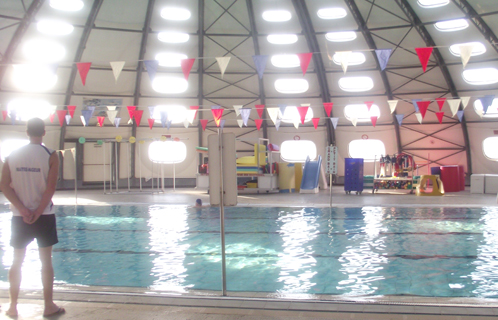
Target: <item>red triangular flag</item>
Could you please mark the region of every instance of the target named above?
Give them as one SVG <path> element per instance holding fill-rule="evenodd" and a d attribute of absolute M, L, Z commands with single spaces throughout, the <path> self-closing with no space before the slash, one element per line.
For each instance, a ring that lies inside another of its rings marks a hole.
<path fill-rule="evenodd" d="M 104 122 L 105 118 L 104 116 L 97 116 L 98 123 L 100 127 L 103 127 L 104 126 Z"/>
<path fill-rule="evenodd" d="M 192 59 L 182 59 L 181 62 L 181 67 L 185 78 L 187 81 L 192 67 L 195 61 L 195 58 L 190 58 Z"/>
<path fill-rule="evenodd" d="M 315 129 L 317 129 L 317 127 L 319 123 L 320 118 L 312 118 L 312 121 Z"/>
<path fill-rule="evenodd" d="M 305 118 L 308 111 L 309 106 L 298 106 L 297 108 L 300 115 L 302 125 L 303 123 L 304 125 Z"/>
<path fill-rule="evenodd" d="M 127 111 L 128 109 L 130 119 L 133 119 L 135 110 L 136 110 L 136 106 L 127 106 Z"/>
<path fill-rule="evenodd" d="M 437 101 L 439 107 L 439 111 L 441 111 L 444 104 L 446 100 L 446 98 L 438 98 L 434 99 Z"/>
<path fill-rule="evenodd" d="M 255 107 L 260 118 L 262 118 L 264 110 L 265 105 L 255 105 Z"/>
<path fill-rule="evenodd" d="M 426 47 L 422 48 L 415 48 L 422 66 L 424 72 L 426 71 L 427 65 L 431 54 L 433 50 L 433 48 L 431 47 Z"/>
<path fill-rule="evenodd" d="M 86 78 L 89 71 L 92 63 L 90 62 L 83 63 L 79 62 L 81 63 L 76 63 L 78 71 L 79 71 L 80 77 L 83 85 L 85 85 L 86 81 Z"/>
<path fill-rule="evenodd" d="M 207 119 L 200 119 L 200 122 L 202 126 L 203 131 L 205 131 L 208 121 Z"/>
<path fill-rule="evenodd" d="M 75 112 L 76 106 L 67 106 L 67 108 L 71 117 L 72 119 L 73 117 Z"/>
<path fill-rule="evenodd" d="M 65 117 L 67 113 L 67 110 L 56 110 L 58 117 L 61 128 L 62 127 L 65 121 Z"/>
<path fill-rule="evenodd" d="M 331 115 L 331 111 L 333 107 L 333 103 L 331 102 L 327 103 L 323 103 L 323 105 L 325 109 L 327 116 L 330 117 Z"/>
<path fill-rule="evenodd" d="M 366 101 L 365 103 L 367 107 L 367 108 L 369 112 L 371 108 L 374 102 L 375 101 Z"/>
<path fill-rule="evenodd" d="M 419 110 L 422 116 L 422 119 L 426 118 L 425 117 L 426 112 L 431 101 L 418 101 L 416 102 L 419 108 Z"/>
<path fill-rule="evenodd" d="M 378 118 L 377 116 L 373 116 L 369 118 L 371 118 L 371 121 L 374 128 L 376 125 L 376 123 Z"/>
<path fill-rule="evenodd" d="M 152 129 L 155 121 L 155 119 L 151 118 L 148 119 L 149 128 Z"/>
<path fill-rule="evenodd" d="M 143 113 L 143 110 L 137 110 L 134 112 L 134 116 L 136 123 L 137 127 L 139 127 L 139 123 L 140 124 Z"/>
<path fill-rule="evenodd" d="M 217 126 L 219 127 L 220 122 L 224 109 L 211 109 L 213 116 L 214 119 Z"/>
<path fill-rule="evenodd" d="M 253 121 L 255 121 L 258 132 L 259 131 L 261 127 L 263 120 L 264 119 L 256 119 Z"/>
<path fill-rule="evenodd" d="M 297 54 L 298 57 L 300 61 L 300 65 L 303 72 L 303 76 L 305 75 L 313 53 L 311 52 L 309 53 L 301 53 Z"/>
<path fill-rule="evenodd" d="M 444 112 L 436 112 L 436 115 L 438 119 L 440 124 L 442 124 L 443 116 L 444 116 Z"/>
<path fill-rule="evenodd" d="M 8 111 L 6 110 L 2 110 L 3 121 L 5 121 L 8 114 Z M 55 114 L 50 115 L 52 118 L 51 122 L 53 122 L 53 116 L 55 116 Z"/>
<path fill-rule="evenodd" d="M 55 117 L 55 113 L 53 113 L 49 115 L 50 122 L 53 123 Z M 6 114 L 4 115 L 4 119 L 5 121 Z"/>
<path fill-rule="evenodd" d="M 193 119 L 195 119 L 197 114 L 197 110 L 199 109 L 199 106 L 190 106 L 191 111 L 192 110 L 196 110 L 195 114 L 194 115 Z"/>

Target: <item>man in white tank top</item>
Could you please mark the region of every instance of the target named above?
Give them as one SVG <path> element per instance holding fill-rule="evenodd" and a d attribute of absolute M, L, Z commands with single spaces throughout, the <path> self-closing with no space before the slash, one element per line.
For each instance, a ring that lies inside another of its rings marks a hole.
<path fill-rule="evenodd" d="M 6 311 L 7 315 L 13 317 L 17 316 L 17 304 L 21 281 L 21 268 L 25 255 L 27 245 L 36 238 L 38 243 L 40 260 L 42 265 L 42 277 L 44 300 L 44 316 L 49 316 L 65 313 L 64 309 L 57 306 L 53 301 L 53 287 L 54 273 L 52 263 L 52 246 L 58 242 L 55 216 L 52 211 L 52 198 L 55 192 L 58 177 L 59 161 L 57 153 L 41 144 L 45 133 L 44 121 L 36 117 L 27 122 L 27 133 L 30 140 L 29 144 L 13 152 L 7 159 L 2 169 L 2 175 L 0 183 L 1 190 L 11 203 L 11 208 L 13 213 L 11 231 L 11 244 L 14 248 L 14 256 L 12 265 L 9 272 L 10 292 L 10 308 Z"/>

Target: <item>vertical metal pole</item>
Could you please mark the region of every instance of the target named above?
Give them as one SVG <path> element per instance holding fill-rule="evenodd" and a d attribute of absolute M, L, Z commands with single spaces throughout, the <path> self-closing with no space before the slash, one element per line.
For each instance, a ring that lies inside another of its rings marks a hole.
<path fill-rule="evenodd" d="M 110 175 L 110 184 L 109 182 L 110 188 L 110 193 L 112 193 L 112 148 L 113 144 L 110 144 L 110 165 L 109 163 L 110 167 L 109 169 Z"/>
<path fill-rule="evenodd" d="M 140 187 L 140 191 L 142 191 L 142 181 L 141 166 L 142 168 L 141 159 L 141 144 L 139 143 L 138 153 L 139 159 L 139 179 Z"/>
<path fill-rule="evenodd" d="M 75 172 L 75 204 L 77 204 L 77 170 L 76 151 L 76 147 L 72 149 L 74 149 L 74 154 L 71 149 L 71 153 L 73 154 L 73 158 L 75 165 L 74 164 Z"/>
<path fill-rule="evenodd" d="M 163 193 L 164 191 L 164 174 L 163 165 L 164 164 L 160 163 L 161 171 L 161 186 Z"/>
<path fill-rule="evenodd" d="M 333 186 L 332 178 L 332 174 L 328 175 L 330 176 L 330 207 L 332 207 L 332 184 Z"/>
<path fill-rule="evenodd" d="M 176 190 L 176 165 L 174 162 L 173 167 L 174 165 L 173 180 L 173 188 L 175 192 Z"/>
<path fill-rule="evenodd" d="M 131 171 L 130 156 L 129 144 L 127 144 L 127 149 L 128 163 L 129 167 L 130 165 L 130 169 Z M 128 192 L 130 192 L 130 176 L 131 172 L 129 171 L 127 175 L 128 177 Z"/>
<path fill-rule="evenodd" d="M 118 152 L 117 154 L 118 147 L 117 149 L 118 145 L 119 144 L 115 143 L 115 178 L 116 183 L 115 187 L 117 194 L 119 191 L 119 180 L 118 163 Z"/>
<path fill-rule="evenodd" d="M 103 178 L 104 190 L 104 194 L 106 194 L 106 188 L 105 171 L 106 171 L 105 168 L 105 162 L 106 164 L 105 157 L 106 154 L 105 151 L 106 146 L 104 141 L 103 146 Z M 75 151 L 76 153 L 76 150 Z M 75 160 L 76 162 L 76 159 Z"/>
<path fill-rule="evenodd" d="M 220 128 L 218 132 L 219 136 L 219 142 L 220 164 L 220 228 L 221 238 L 222 272 L 222 295 L 225 296 L 227 295 L 226 284 L 226 268 L 225 245 L 225 235 L 224 212 L 224 196 L 223 173 L 223 145 L 222 132 Z"/>

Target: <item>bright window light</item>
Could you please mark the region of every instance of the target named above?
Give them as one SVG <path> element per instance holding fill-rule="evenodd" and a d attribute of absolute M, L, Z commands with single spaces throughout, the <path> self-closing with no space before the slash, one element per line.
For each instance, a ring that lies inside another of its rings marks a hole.
<path fill-rule="evenodd" d="M 148 151 L 149 158 L 152 162 L 157 163 L 170 164 L 174 164 L 183 162 L 186 158 L 187 153 L 187 149 L 185 143 L 178 141 L 155 141 L 150 144 Z"/>
<path fill-rule="evenodd" d="M 174 124 L 183 123 L 187 116 L 187 111 L 185 107 L 180 105 L 159 105 L 154 108 L 154 112 L 151 118 L 155 119 L 155 122 L 160 123 L 164 113 L 166 114 L 167 120 L 172 122 Z"/>
<path fill-rule="evenodd" d="M 438 22 L 434 25 L 437 30 L 444 32 L 450 32 L 457 31 L 465 29 L 469 26 L 468 22 L 464 19 L 454 19 L 456 20 L 451 20 Z"/>
<path fill-rule="evenodd" d="M 291 68 L 300 66 L 300 61 L 298 56 L 294 54 L 283 54 L 281 55 L 273 55 L 271 58 L 271 62 L 273 66 L 280 68 Z"/>
<path fill-rule="evenodd" d="M 419 0 L 417 1 L 419 5 L 420 6 L 424 8 L 433 8 L 447 5 L 448 3 L 449 5 L 450 0 Z"/>
<path fill-rule="evenodd" d="M 366 60 L 366 58 L 364 54 L 360 52 L 353 52 L 349 55 L 348 62 L 348 66 L 357 65 L 363 64 Z M 342 55 L 337 53 L 336 52 L 333 56 L 333 62 L 338 65 L 341 65 L 342 59 L 341 60 Z"/>
<path fill-rule="evenodd" d="M 496 147 L 498 144 L 498 137 L 489 137 L 483 140 L 483 152 L 485 156 L 489 159 L 493 161 L 498 161 L 498 148 Z"/>
<path fill-rule="evenodd" d="M 267 11 L 263 12 L 262 16 L 265 21 L 272 22 L 282 22 L 287 21 L 291 19 L 291 14 L 289 11 L 283 10 L 269 10 L 271 11 Z"/>
<path fill-rule="evenodd" d="M 184 78 L 167 76 L 156 76 L 152 83 L 152 87 L 156 92 L 170 94 L 181 93 L 185 92 L 188 88 L 188 82 Z"/>
<path fill-rule="evenodd" d="M 472 85 L 484 85 L 493 84 L 498 82 L 498 69 L 494 68 L 482 68 L 480 69 L 472 69 L 463 71 L 463 79 L 468 83 Z"/>
<path fill-rule="evenodd" d="M 27 121 L 32 118 L 37 117 L 41 119 L 47 119 L 55 110 L 57 106 L 51 105 L 46 101 L 42 100 L 27 98 L 18 98 L 10 102 L 7 107 L 9 116 L 14 110 L 17 119 L 23 121 Z"/>
<path fill-rule="evenodd" d="M 47 91 L 53 88 L 57 82 L 58 77 L 50 67 L 46 65 L 32 64 L 24 64 L 22 65 L 14 65 L 13 80 L 14 85 L 19 89 L 24 91 L 35 92 L 40 92 Z"/>
<path fill-rule="evenodd" d="M 374 158 L 379 159 L 381 155 L 386 155 L 386 151 L 384 143 L 380 140 L 372 139 L 368 139 L 366 140 L 363 139 L 359 140 L 354 140 L 349 143 L 348 148 L 349 153 L 349 157 L 354 158 L 363 158 L 365 162 L 373 162 Z"/>
<path fill-rule="evenodd" d="M 463 43 L 451 45 L 449 49 L 451 54 L 455 56 L 460 57 L 461 55 L 460 50 L 460 46 L 465 46 L 470 45 L 474 46 L 472 48 L 471 56 L 477 56 L 485 53 L 486 51 L 486 47 L 480 42 L 471 42 L 467 43 Z"/>
<path fill-rule="evenodd" d="M 188 59 L 187 55 L 178 53 L 164 52 L 163 53 L 159 53 L 155 56 L 155 60 L 159 61 L 159 65 L 161 66 L 170 67 L 180 67 L 181 65 L 181 60 L 184 59 Z"/>
<path fill-rule="evenodd" d="M 268 43 L 269 42 L 273 44 L 291 44 L 296 43 L 298 39 L 297 35 L 293 34 L 271 34 L 267 36 Z"/>
<path fill-rule="evenodd" d="M 315 143 L 309 140 L 287 140 L 282 142 L 280 150 L 281 157 L 283 161 L 293 163 L 304 163 L 309 155 L 311 161 L 315 160 L 317 156 L 317 149 Z"/>
<path fill-rule="evenodd" d="M 297 121 L 301 124 L 301 117 L 298 110 L 296 106 L 287 106 L 283 115 L 282 116 L 281 121 L 285 122 L 286 123 L 293 123 Z M 309 107 L 305 117 L 305 122 L 310 122 L 313 117 L 313 111 L 311 107 Z"/>
<path fill-rule="evenodd" d="M 60 44 L 49 40 L 33 39 L 35 40 L 28 41 L 23 45 L 22 50 L 25 57 L 31 62 L 53 63 L 61 61 L 65 57 L 66 51 L 64 47 Z"/>
<path fill-rule="evenodd" d="M 1 144 L 0 149 L 1 147 L 0 155 L 2 163 L 6 161 L 4 160 L 14 151 L 30 143 L 28 139 L 7 139 L 9 140 L 4 140 Z"/>
<path fill-rule="evenodd" d="M 161 10 L 161 17 L 166 20 L 172 20 L 179 21 L 188 20 L 191 16 L 191 12 L 188 10 L 183 8 L 171 7 L 166 7 Z"/>
<path fill-rule="evenodd" d="M 346 105 L 344 109 L 344 113 L 347 120 L 352 121 L 352 119 L 356 118 L 358 122 L 371 122 L 371 117 L 375 116 L 380 117 L 380 110 L 378 106 L 374 104 L 371 107 L 369 112 L 366 104 L 354 104 L 350 105 Z"/>
<path fill-rule="evenodd" d="M 345 17 L 347 14 L 346 10 L 342 8 L 322 8 L 317 11 L 317 14 L 319 18 L 324 19 L 339 19 Z"/>
<path fill-rule="evenodd" d="M 498 118 L 498 100 L 496 97 L 488 108 L 486 114 L 482 114 L 484 118 Z M 478 115 L 483 113 L 483 108 L 482 103 L 480 99 L 476 99 L 474 103 L 474 109 Z"/>
<path fill-rule="evenodd" d="M 188 41 L 189 39 L 189 34 L 185 33 L 175 32 L 161 32 L 158 34 L 158 38 L 161 42 L 170 43 L 184 43 Z"/>
<path fill-rule="evenodd" d="M 275 88 L 279 93 L 292 94 L 296 94 L 306 92 L 309 88 L 309 84 L 307 80 L 303 79 L 279 79 L 275 81 Z"/>
<path fill-rule="evenodd" d="M 42 20 L 37 23 L 37 28 L 39 32 L 49 35 L 53 35 L 58 36 L 63 35 L 67 35 L 73 32 L 74 28 L 71 24 L 64 22 L 60 21 L 48 20 Z"/>
<path fill-rule="evenodd" d="M 344 77 L 339 79 L 339 87 L 343 90 L 349 92 L 360 92 L 367 91 L 372 89 L 374 85 L 373 80 L 369 77 Z"/>
<path fill-rule="evenodd" d="M 356 33 L 352 31 L 347 31 L 345 32 L 330 32 L 325 35 L 325 36 L 328 41 L 335 42 L 345 42 L 355 40 L 357 37 Z"/>
<path fill-rule="evenodd" d="M 79 0 L 50 0 L 50 6 L 55 9 L 63 11 L 77 11 L 81 10 L 84 6 L 84 5 L 83 1 Z"/>

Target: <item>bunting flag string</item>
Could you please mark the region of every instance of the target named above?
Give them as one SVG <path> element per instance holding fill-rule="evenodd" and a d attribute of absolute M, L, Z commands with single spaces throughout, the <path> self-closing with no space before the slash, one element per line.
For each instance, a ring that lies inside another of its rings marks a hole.
<path fill-rule="evenodd" d="M 101 116 L 97 116 L 97 120 L 100 127 L 103 127 L 104 125 L 104 123 L 105 117 Z"/>
<path fill-rule="evenodd" d="M 302 124 L 304 124 L 305 118 L 309 108 L 308 106 L 298 106 L 297 109 L 300 115 L 301 123 Z"/>
<path fill-rule="evenodd" d="M 461 122 L 464 114 L 464 111 L 463 110 L 459 110 L 458 112 L 457 110 L 457 115 L 460 122 Z"/>
<path fill-rule="evenodd" d="M 268 57 L 268 55 L 255 55 L 253 56 L 252 56 L 259 78 L 261 79 L 263 78 L 264 70 L 265 70 Z"/>
<path fill-rule="evenodd" d="M 207 119 L 200 119 L 201 126 L 203 130 L 204 131 L 205 131 L 208 121 Z"/>
<path fill-rule="evenodd" d="M 417 104 L 419 108 L 420 112 L 422 116 L 422 118 L 425 118 L 426 113 L 428 109 L 428 107 L 431 102 L 432 101 L 417 101 Z"/>
<path fill-rule="evenodd" d="M 439 111 L 442 111 L 442 107 L 443 107 L 446 100 L 446 98 L 437 98 L 435 99 L 439 107 Z"/>
<path fill-rule="evenodd" d="M 367 101 L 363 103 L 367 104 L 366 105 L 369 112 L 371 108 L 374 102 L 375 101 Z"/>
<path fill-rule="evenodd" d="M 267 111 L 270 117 L 270 118 L 274 124 L 275 124 L 278 117 L 279 111 L 280 111 L 278 107 L 277 109 L 276 107 L 274 108 L 267 108 Z"/>
<path fill-rule="evenodd" d="M 134 112 L 134 116 L 135 122 L 137 127 L 139 127 L 143 113 L 143 110 L 135 110 Z"/>
<path fill-rule="evenodd" d="M 311 53 L 301 53 L 297 54 L 298 57 L 300 61 L 300 65 L 303 73 L 303 77 L 305 75 L 312 57 L 313 53 L 309 52 Z"/>
<path fill-rule="evenodd" d="M 71 117 L 72 118 L 74 117 L 74 113 L 75 113 L 76 106 L 72 106 L 74 105 L 70 106 L 67 106 L 67 108 L 69 112 L 69 114 Z"/>
<path fill-rule="evenodd" d="M 337 54 L 339 61 L 340 59 L 341 66 L 343 70 L 343 71 L 345 75 L 349 64 L 349 59 L 352 53 L 352 51 L 339 51 L 335 53 Z"/>
<path fill-rule="evenodd" d="M 392 51 L 392 49 L 377 49 L 375 51 L 379 64 L 381 72 L 382 71 L 386 68 L 389 59 Z"/>
<path fill-rule="evenodd" d="M 351 119 L 352 124 L 356 127 L 357 123 L 357 120 L 359 120 L 355 117 Z"/>
<path fill-rule="evenodd" d="M 117 115 L 118 111 L 114 110 L 108 110 L 107 112 L 107 116 L 109 120 L 112 123 L 110 124 L 114 124 L 114 121 Z"/>
<path fill-rule="evenodd" d="M 254 122 L 255 120 L 256 127 L 258 131 L 260 130 L 263 120 L 264 119 L 255 119 Z"/>
<path fill-rule="evenodd" d="M 243 120 L 241 119 L 237 119 L 237 123 L 240 129 L 241 127 L 242 129 L 243 124 Z"/>
<path fill-rule="evenodd" d="M 426 71 L 427 65 L 433 50 L 433 48 L 431 47 L 426 47 L 422 48 L 415 48 L 416 52 L 418 56 L 424 72 Z"/>
<path fill-rule="evenodd" d="M 181 62 L 181 67 L 186 81 L 187 80 L 188 82 L 188 78 L 193 65 L 195 62 L 195 58 L 191 58 L 189 59 L 182 59 Z"/>
<path fill-rule="evenodd" d="M 229 63 L 231 57 L 216 57 L 216 59 L 218 63 L 220 69 L 221 75 L 222 80 L 223 78 L 223 77 Z"/>
<path fill-rule="evenodd" d="M 262 118 L 263 116 L 264 109 L 265 105 L 255 105 L 255 107 L 257 111 L 259 118 Z"/>
<path fill-rule="evenodd" d="M 249 117 L 251 109 L 245 108 L 243 108 L 240 110 L 242 119 L 245 126 L 247 126 L 247 124 Z"/>
<path fill-rule="evenodd" d="M 338 122 L 339 118 L 335 117 L 334 118 L 330 118 L 331 121 L 334 129 L 334 131 L 337 127 Z"/>
<path fill-rule="evenodd" d="M 445 112 L 436 112 L 436 115 L 440 124 L 442 124 L 444 113 Z"/>
<path fill-rule="evenodd" d="M 462 99 L 448 99 L 447 101 L 449 106 L 452 113 L 452 117 L 454 117 L 457 112 L 458 111 L 461 100 Z"/>
<path fill-rule="evenodd" d="M 419 123 L 422 124 L 423 117 L 422 117 L 421 113 L 415 113 L 415 115 Z"/>
<path fill-rule="evenodd" d="M 86 79 L 92 63 L 90 62 L 78 62 L 80 63 L 76 63 L 78 71 L 79 71 L 81 81 L 84 87 L 86 83 Z"/>
<path fill-rule="evenodd" d="M 464 111 L 467 106 L 469 102 L 470 98 L 471 97 L 460 97 L 463 108 Z"/>
<path fill-rule="evenodd" d="M 320 119 L 321 118 L 312 118 L 313 125 L 315 129 L 317 129 Z"/>
<path fill-rule="evenodd" d="M 159 61 L 157 60 L 144 60 L 144 64 L 146 68 L 150 81 L 152 82 L 155 78 L 156 73 L 159 65 Z"/>
<path fill-rule="evenodd" d="M 59 122 L 61 127 L 63 126 L 65 121 L 65 117 L 67 113 L 67 110 L 58 110 L 56 111 L 58 116 Z"/>
<path fill-rule="evenodd" d="M 331 102 L 327 102 L 329 103 L 323 103 L 324 108 L 327 115 L 329 118 L 331 115 L 331 111 L 333 107 L 333 103 Z"/>
<path fill-rule="evenodd" d="M 189 124 L 193 124 L 193 120 L 194 121 L 196 116 L 197 110 L 188 110 L 187 113 L 187 117 L 186 121 L 190 122 L 189 123 Z"/>
<path fill-rule="evenodd" d="M 240 114 L 240 109 L 244 106 L 242 105 L 233 105 L 234 111 L 235 109 L 236 116 L 239 116 Z"/>
<path fill-rule="evenodd" d="M 119 127 L 121 119 L 122 118 L 116 118 L 115 117 L 114 122 L 115 127 Z"/>
<path fill-rule="evenodd" d="M 283 104 L 278 104 L 278 108 L 280 109 L 280 113 L 283 118 L 285 111 L 287 107 L 287 105 Z"/>
<path fill-rule="evenodd" d="M 113 74 L 115 78 L 115 82 L 117 83 L 118 79 L 125 64 L 125 61 L 113 61 L 109 63 L 113 72 Z"/>
<path fill-rule="evenodd" d="M 467 44 L 469 45 L 460 45 L 459 47 L 461 59 L 462 61 L 463 68 L 464 70 L 472 54 L 473 46 L 472 44 Z"/>
<path fill-rule="evenodd" d="M 488 109 L 492 104 L 495 97 L 495 95 L 485 95 L 485 96 L 479 99 L 481 101 L 483 109 L 483 114 L 486 114 Z"/>
<path fill-rule="evenodd" d="M 388 103 L 390 108 L 391 114 L 394 112 L 398 103 L 398 100 L 388 100 Z"/>
<path fill-rule="evenodd" d="M 223 113 L 223 109 L 211 109 L 214 120 L 217 126 L 218 127 L 219 127 L 221 118 Z"/>
<path fill-rule="evenodd" d="M 70 123 L 70 120 L 73 118 L 69 115 L 67 115 L 65 116 L 66 124 L 67 125 L 71 124 Z"/>
<path fill-rule="evenodd" d="M 136 106 L 127 106 L 127 108 L 129 115 L 130 119 L 133 119 L 135 110 L 136 110 Z"/>
<path fill-rule="evenodd" d="M 402 123 L 404 116 L 403 114 L 397 114 L 396 117 L 397 120 L 400 127 L 402 124 Z"/>

